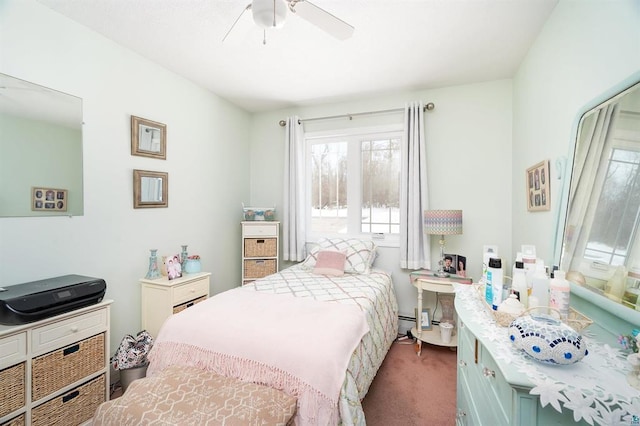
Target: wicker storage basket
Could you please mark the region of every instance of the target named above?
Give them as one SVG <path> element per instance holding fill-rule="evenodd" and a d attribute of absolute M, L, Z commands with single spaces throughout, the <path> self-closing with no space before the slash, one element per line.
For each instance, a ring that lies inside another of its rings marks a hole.
<path fill-rule="evenodd" d="M 88 382 L 83 384 L 68 392 L 34 408 L 32 411 L 32 426 L 77 425 L 82 423 L 92 418 L 99 405 L 105 401 L 105 375 L 103 374 Z"/>
<path fill-rule="evenodd" d="M 245 257 L 273 257 L 277 256 L 276 247 L 276 238 L 264 238 L 260 239 L 248 238 L 244 238 Z"/>
<path fill-rule="evenodd" d="M 207 296 L 202 296 L 202 297 L 183 303 L 179 305 L 174 306 L 173 310 L 173 314 L 175 314 L 180 312 L 189 307 L 194 305 L 195 304 L 203 301 L 207 299 Z"/>
<path fill-rule="evenodd" d="M 36 401 L 103 368 L 105 364 L 105 339 L 103 333 L 33 359 L 32 368 L 32 401 Z"/>
<path fill-rule="evenodd" d="M 1 426 L 25 426 L 26 422 L 25 421 L 25 414 L 22 414 L 4 423 L 3 422 Z"/>
<path fill-rule="evenodd" d="M 25 364 L 23 361 L 22 363 L 6 368 L 0 371 L 0 418 L 24 406 L 26 401 L 25 392 L 25 385 L 26 381 L 25 372 Z"/>
<path fill-rule="evenodd" d="M 249 279 L 254 278 L 260 278 L 272 274 L 276 272 L 276 259 L 262 259 L 260 260 L 244 260 L 244 277 Z"/>

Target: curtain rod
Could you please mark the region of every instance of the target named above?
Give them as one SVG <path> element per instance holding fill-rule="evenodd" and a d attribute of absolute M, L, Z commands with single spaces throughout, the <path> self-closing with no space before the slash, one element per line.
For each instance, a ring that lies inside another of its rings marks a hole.
<path fill-rule="evenodd" d="M 356 113 L 348 114 L 344 114 L 331 116 L 317 117 L 305 119 L 299 119 L 297 124 L 307 121 L 327 120 L 341 118 L 349 118 L 350 121 L 356 116 L 370 115 L 391 113 L 404 111 L 404 108 L 396 108 L 392 109 L 373 111 Z M 434 103 L 430 102 L 423 107 L 423 111 L 432 111 L 435 107 Z M 278 124 L 282 127 L 286 126 L 286 120 L 280 120 Z"/>

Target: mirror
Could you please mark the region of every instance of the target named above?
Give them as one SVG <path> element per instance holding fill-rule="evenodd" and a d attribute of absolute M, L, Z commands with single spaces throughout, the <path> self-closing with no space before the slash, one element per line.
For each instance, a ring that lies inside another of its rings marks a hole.
<path fill-rule="evenodd" d="M 624 307 L 622 314 L 629 317 L 625 310 L 640 311 L 640 84 L 635 78 L 635 84 L 627 85 L 624 89 L 585 113 L 579 120 L 568 199 L 560 269 L 567 271 L 567 277 L 579 286 L 608 299 L 603 305 L 608 305 L 612 302 Z"/>
<path fill-rule="evenodd" d="M 131 154 L 141 156 L 162 159 L 166 159 L 166 125 L 153 121 L 134 116 L 131 116 Z"/>
<path fill-rule="evenodd" d="M 82 112 L 82 102 L 80 98 L 57 91 L 0 73 L 0 217 L 49 216 L 74 216 L 83 215 Z M 43 209 L 37 208 L 33 195 L 34 188 L 55 188 L 62 191 L 66 191 L 67 197 L 64 209 L 53 208 Z"/>
<path fill-rule="evenodd" d="M 134 208 L 155 208 L 168 207 L 168 173 L 164 172 L 147 171 L 143 170 L 133 170 L 134 197 Z"/>

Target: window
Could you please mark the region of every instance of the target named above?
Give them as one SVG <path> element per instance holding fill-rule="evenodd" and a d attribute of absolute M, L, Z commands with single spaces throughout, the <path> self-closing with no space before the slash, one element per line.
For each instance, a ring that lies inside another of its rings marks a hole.
<path fill-rule="evenodd" d="M 584 255 L 586 259 L 602 262 L 614 266 L 625 264 L 638 225 L 638 219 L 640 208 L 640 152 L 631 149 L 613 148 L 610 153 L 601 192 L 586 245 Z"/>
<path fill-rule="evenodd" d="M 357 130 L 345 135 L 335 136 L 307 135 L 307 184 L 308 188 L 307 217 L 309 222 L 307 239 L 330 235 L 383 234 L 385 239 L 393 238 L 397 239 L 399 228 L 400 159 L 402 134 L 399 129 L 391 131 L 375 131 Z"/>

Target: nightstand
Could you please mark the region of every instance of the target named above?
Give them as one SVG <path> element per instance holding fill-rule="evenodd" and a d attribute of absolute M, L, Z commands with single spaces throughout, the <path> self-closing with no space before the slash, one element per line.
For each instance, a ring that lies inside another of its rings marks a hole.
<path fill-rule="evenodd" d="M 418 296 L 417 303 L 416 324 L 422 324 L 423 291 L 428 291 L 433 293 L 447 295 L 447 298 L 440 301 L 444 305 L 452 305 L 448 308 L 453 308 L 453 301 L 455 293 L 453 285 L 447 278 L 431 277 L 427 275 L 422 275 L 417 278 L 411 280 L 413 285 L 416 287 Z M 422 342 L 443 346 L 457 347 L 457 334 L 453 333 L 449 342 L 445 343 L 441 338 L 440 326 L 432 323 L 431 330 L 424 330 L 416 325 L 411 331 L 416 340 L 416 352 L 419 357 L 421 353 Z M 454 325 L 456 321 L 452 318 L 448 318 Z M 430 317 L 430 322 L 434 319 Z M 450 314 L 453 315 L 453 310 Z"/>
<path fill-rule="evenodd" d="M 201 273 L 185 274 L 181 277 L 171 280 L 166 277 L 152 280 L 146 279 L 140 279 L 142 287 L 141 292 L 141 323 L 142 329 L 150 333 L 155 339 L 162 325 L 167 318 L 199 302 L 206 300 L 209 296 L 210 272 L 202 272 Z"/>

